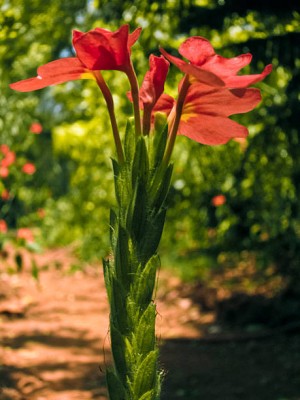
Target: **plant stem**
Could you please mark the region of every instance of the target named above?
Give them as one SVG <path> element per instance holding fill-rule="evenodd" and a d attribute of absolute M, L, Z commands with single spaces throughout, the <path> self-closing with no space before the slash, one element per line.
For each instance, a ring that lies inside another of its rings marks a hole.
<path fill-rule="evenodd" d="M 127 75 L 130 83 L 131 89 L 131 93 L 132 97 L 134 114 L 135 122 L 135 128 L 136 136 L 140 136 L 142 134 L 141 129 L 140 104 L 139 106 L 139 87 L 135 71 L 133 67 L 132 62 L 129 69 L 126 72 Z"/>
<path fill-rule="evenodd" d="M 112 129 L 114 139 L 117 153 L 117 157 L 120 164 L 124 164 L 124 157 L 122 145 L 120 137 L 116 119 L 114 109 L 114 103 L 112 95 L 100 71 L 94 71 L 94 75 L 98 84 L 98 85 L 102 92 L 107 105 L 108 110 L 110 118 Z"/>
<path fill-rule="evenodd" d="M 153 295 L 156 282 L 156 273 L 161 264 L 156 252 L 162 234 L 166 212 L 166 199 L 169 190 L 172 168 L 162 165 L 162 160 L 165 150 L 167 131 L 147 138 L 141 134 L 137 139 L 134 130 L 128 130 L 127 146 L 131 147 L 131 151 L 125 152 L 126 158 L 125 163 L 121 165 L 113 161 L 117 205 L 116 209 L 112 210 L 110 222 L 111 230 L 111 243 L 113 258 L 103 261 L 104 273 L 110 308 L 110 332 L 112 353 L 114 361 L 113 369 L 107 371 L 107 383 L 110 400 L 159 400 L 160 396 L 161 374 L 158 364 L 158 349 L 155 333 L 156 306 L 153 301 Z M 166 140 L 158 141 L 164 135 Z"/>
<path fill-rule="evenodd" d="M 171 156 L 172 154 L 176 139 L 181 117 L 185 99 L 188 89 L 191 85 L 189 81 L 189 75 L 185 75 L 182 82 L 176 105 L 175 114 L 175 118 L 172 123 L 170 131 L 168 143 L 166 151 L 164 158 L 164 162 L 167 166 L 170 161 Z"/>

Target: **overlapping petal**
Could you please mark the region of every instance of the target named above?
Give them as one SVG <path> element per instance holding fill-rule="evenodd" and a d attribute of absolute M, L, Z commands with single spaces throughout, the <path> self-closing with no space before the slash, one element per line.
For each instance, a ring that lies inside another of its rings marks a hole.
<path fill-rule="evenodd" d="M 73 31 L 73 44 L 78 58 L 89 70 L 117 70 L 126 71 L 130 64 L 130 49 L 139 37 L 141 29 L 137 29 L 130 35 L 128 25 L 124 25 L 114 32 L 113 32 L 100 28 L 96 28 L 86 33 L 82 33 L 78 31 Z"/>
<path fill-rule="evenodd" d="M 52 85 L 63 83 L 68 81 L 82 79 L 93 79 L 94 77 L 92 73 L 84 66 L 82 64 L 77 58 L 73 57 L 74 58 L 65 58 L 53 61 L 38 68 L 37 72 L 39 76 L 32 78 L 27 79 L 14 83 L 10 84 L 11 89 L 19 91 L 24 92 L 41 89 L 46 87 Z"/>
<path fill-rule="evenodd" d="M 207 85 L 215 87 L 221 87 L 225 85 L 221 78 L 209 71 L 207 71 L 202 68 L 192 65 L 194 64 L 189 64 L 182 60 L 166 52 L 164 49 L 160 48 L 161 53 L 171 62 L 179 68 L 183 72 L 186 74 L 189 74 L 193 76 L 200 82 Z"/>
<path fill-rule="evenodd" d="M 148 107 L 152 108 L 160 97 L 164 90 L 164 86 L 166 78 L 168 73 L 169 67 L 169 62 L 162 56 L 158 57 L 154 55 L 150 55 L 149 63 L 150 67 L 145 76 L 142 84 L 140 90 L 140 100 L 143 104 L 143 108 Z"/>
<path fill-rule="evenodd" d="M 245 138 L 248 134 L 247 128 L 228 118 L 229 116 L 250 111 L 254 109 L 261 100 L 260 90 L 253 88 L 234 89 L 220 88 L 211 88 L 198 83 L 193 83 L 190 87 L 186 96 L 182 112 L 179 126 L 177 134 L 186 136 L 198 142 L 209 145 L 217 145 L 226 143 L 233 138 Z M 176 103 L 172 97 L 164 94 L 159 100 L 153 110 L 163 112 L 168 115 L 169 125 L 171 127 L 175 117 Z"/>
<path fill-rule="evenodd" d="M 216 54 L 212 46 L 207 39 L 197 36 L 190 38 L 183 42 L 179 49 L 179 53 L 191 63 L 187 63 L 180 59 L 169 54 L 162 49 L 161 51 L 169 61 L 176 65 L 183 73 L 192 75 L 198 82 L 212 86 L 221 86 L 216 79 L 214 80 L 207 79 L 203 71 L 209 72 L 223 82 L 223 85 L 229 88 L 245 88 L 264 79 L 272 70 L 272 65 L 270 64 L 265 67 L 262 73 L 251 75 L 236 75 L 240 70 L 251 62 L 252 56 L 250 53 L 243 54 L 232 58 L 226 58 Z"/>
<path fill-rule="evenodd" d="M 184 135 L 194 140 L 203 144 L 216 145 L 227 143 L 232 138 L 237 138 L 245 137 L 249 134 L 247 128 L 228 118 L 231 115 L 250 111 L 255 108 L 261 100 L 260 90 L 252 88 L 228 90 L 230 89 L 209 89 L 200 84 L 193 84 L 189 89 L 185 101 L 178 131 L 178 134 Z"/>

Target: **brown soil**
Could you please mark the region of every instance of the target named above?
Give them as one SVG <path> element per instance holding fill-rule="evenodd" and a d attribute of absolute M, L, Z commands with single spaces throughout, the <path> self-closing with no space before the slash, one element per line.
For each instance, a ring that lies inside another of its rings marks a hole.
<path fill-rule="evenodd" d="M 7 273 L 7 261 L 0 267 L 0 320 L 1 324 L 0 371 L 0 400 L 107 400 L 104 369 L 111 363 L 108 333 L 108 309 L 102 274 L 101 265 L 86 265 L 84 270 L 77 270 L 78 261 L 65 249 L 47 252 L 37 258 L 40 273 L 37 281 L 32 278 L 28 257 L 24 269 L 17 274 Z M 162 400 L 300 400 L 300 329 L 270 330 L 235 331 L 226 330 L 217 322 L 214 308 L 199 306 L 187 285 L 166 271 L 161 271 L 156 299 L 158 312 L 157 323 L 157 333 L 161 348 L 161 363 L 165 372 Z M 209 291 L 207 297 L 209 303 Z"/>

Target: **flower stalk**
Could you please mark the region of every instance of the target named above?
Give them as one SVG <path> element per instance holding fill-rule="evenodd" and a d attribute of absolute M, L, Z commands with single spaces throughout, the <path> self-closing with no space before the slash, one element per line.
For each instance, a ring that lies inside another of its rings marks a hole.
<path fill-rule="evenodd" d="M 130 83 L 131 89 L 132 98 L 135 123 L 135 132 L 138 137 L 142 134 L 141 127 L 140 105 L 139 104 L 139 87 L 138 82 L 135 71 L 131 62 L 130 66 L 126 72 Z"/>
<path fill-rule="evenodd" d="M 94 75 L 96 79 L 98 85 L 103 95 L 106 102 L 107 107 L 110 118 L 113 136 L 115 144 L 117 155 L 118 160 L 120 164 L 124 164 L 124 157 L 123 150 L 118 127 L 114 110 L 114 103 L 112 95 L 100 71 L 94 71 Z"/>
<path fill-rule="evenodd" d="M 167 207 L 167 197 L 169 189 L 172 169 L 171 165 L 162 171 L 164 148 L 162 149 L 162 142 L 166 143 L 167 129 L 161 135 L 161 141 L 156 140 L 159 135 L 146 138 L 142 136 L 137 137 L 128 123 L 125 139 L 125 163 L 121 165 L 113 160 L 117 204 L 116 208 L 111 210 L 110 222 L 112 257 L 103 261 L 105 281 L 110 305 L 110 334 L 112 351 L 114 362 L 114 368 L 107 371 L 107 382 L 110 400 L 130 400 L 137 399 L 158 400 L 160 396 L 160 389 L 162 376 L 158 363 L 158 348 L 155 333 L 156 306 L 153 301 L 153 296 L 156 280 L 156 271 L 161 266 L 157 251 L 164 225 Z M 161 179 L 157 180 L 158 173 Z"/>

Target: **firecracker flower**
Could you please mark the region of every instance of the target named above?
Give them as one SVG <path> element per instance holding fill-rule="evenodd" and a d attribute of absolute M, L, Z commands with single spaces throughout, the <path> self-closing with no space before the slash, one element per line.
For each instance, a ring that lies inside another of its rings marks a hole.
<path fill-rule="evenodd" d="M 197 36 L 189 38 L 183 42 L 179 48 L 178 52 L 190 62 L 188 63 L 168 53 L 163 49 L 160 49 L 163 55 L 183 72 L 190 75 L 200 82 L 214 87 L 216 82 L 207 80 L 206 82 L 201 79 L 203 72 L 208 72 L 219 78 L 223 82 L 223 86 L 231 88 L 244 88 L 254 84 L 264 79 L 272 70 L 272 64 L 268 64 L 260 74 L 242 75 L 236 75 L 240 70 L 251 62 L 253 56 L 249 53 L 244 54 L 231 58 L 225 58 L 215 53 L 215 51 L 209 41 L 202 37 Z"/>
<path fill-rule="evenodd" d="M 23 92 L 37 90 L 49 86 L 73 80 L 84 79 L 98 79 L 97 71 L 106 70 L 118 70 L 128 72 L 131 66 L 130 54 L 131 48 L 138 38 L 140 34 L 140 28 L 136 29 L 133 33 L 129 34 L 129 29 L 128 25 L 124 25 L 115 32 L 100 28 L 96 28 L 85 33 L 75 30 L 73 32 L 73 46 L 76 53 L 76 57 L 68 57 L 53 61 L 38 68 L 37 73 L 37 77 L 27 79 L 14 83 L 10 84 L 10 88 Z"/>
<path fill-rule="evenodd" d="M 129 25 L 124 25 L 114 32 L 99 27 L 85 33 L 75 30 L 73 32 L 73 46 L 76 53 L 76 57 L 69 57 L 53 61 L 38 68 L 37 73 L 37 77 L 26 79 L 15 83 L 9 84 L 11 88 L 18 91 L 24 92 L 36 90 L 44 88 L 48 86 L 63 83 L 69 81 L 81 79 L 92 79 L 96 81 L 104 96 L 110 117 L 119 162 L 124 162 L 124 157 L 117 124 L 114 112 L 114 104 L 112 95 L 103 78 L 101 72 L 103 70 L 118 70 L 126 73 L 130 82 L 132 95 L 134 102 L 135 125 L 137 133 L 141 134 L 141 125 L 139 109 L 138 91 L 138 84 L 133 66 L 130 58 L 131 52 L 131 48 L 140 36 L 141 28 L 137 28 L 134 32 L 129 33 Z"/>

